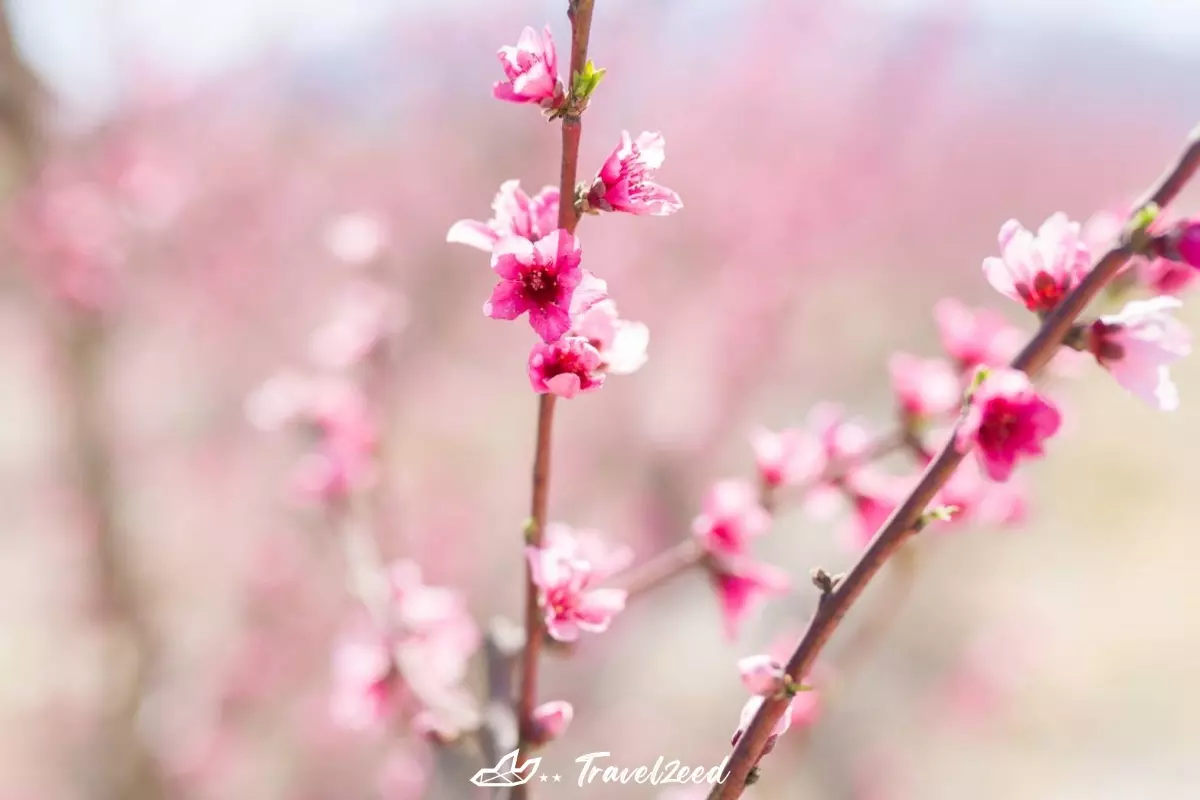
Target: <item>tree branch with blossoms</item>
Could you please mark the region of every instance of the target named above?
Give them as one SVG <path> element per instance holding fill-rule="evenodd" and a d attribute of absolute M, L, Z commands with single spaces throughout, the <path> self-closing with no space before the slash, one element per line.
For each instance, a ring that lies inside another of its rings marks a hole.
<path fill-rule="evenodd" d="M 984 271 L 993 286 L 1043 318 L 1041 327 L 1006 369 L 981 372 L 965 399 L 963 413 L 942 448 L 909 494 L 881 527 L 856 564 L 844 577 L 832 578 L 820 571 L 814 575 L 820 598 L 807 630 L 775 681 L 748 705 L 721 783 L 712 789 L 708 800 L 734 800 L 754 780 L 760 759 L 771 750 L 786 724 L 785 712 L 800 683 L 850 607 L 891 556 L 929 521 L 927 508 L 971 451 L 994 480 L 1007 480 L 1018 460 L 1043 455 L 1042 441 L 1057 432 L 1061 420 L 1056 408 L 1033 389 L 1029 376 L 1043 369 L 1065 342 L 1092 352 L 1125 385 L 1141 395 L 1150 386 L 1149 399 L 1164 409 L 1173 408 L 1176 402 L 1164 366 L 1188 351 L 1176 323 L 1164 314 L 1175 302 L 1078 325 L 1075 319 L 1134 255 L 1175 255 L 1200 268 L 1197 244 L 1200 222 L 1184 223 L 1165 236 L 1154 237 L 1147 230 L 1162 208 L 1171 203 L 1200 167 L 1200 129 L 1195 129 L 1177 161 L 1137 204 L 1123 236 L 1089 269 L 1088 251 L 1078 240 L 1078 226 L 1070 227 L 1063 218 L 1051 218 L 1035 238 L 1014 223 L 1005 224 L 1000 237 L 1003 258 L 985 260 Z M 1118 371 L 1112 364 L 1137 361 L 1136 368 Z"/>

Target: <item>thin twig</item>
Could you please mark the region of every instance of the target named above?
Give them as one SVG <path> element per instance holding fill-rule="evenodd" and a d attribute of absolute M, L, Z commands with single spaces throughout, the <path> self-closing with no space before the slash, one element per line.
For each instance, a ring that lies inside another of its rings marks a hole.
<path fill-rule="evenodd" d="M 689 537 L 647 560 L 630 568 L 616 582 L 629 593 L 630 598 L 644 593 L 669 581 L 704 562 L 706 552 L 693 538 Z M 788 494 L 801 494 L 816 485 L 837 481 L 847 475 L 853 469 L 883 458 L 906 446 L 907 442 L 903 431 L 897 430 L 879 437 L 864 453 L 852 460 L 831 463 L 815 479 L 794 490 L 789 490 Z M 762 492 L 763 504 L 772 515 L 781 498 L 777 492 Z"/>
<path fill-rule="evenodd" d="M 833 591 L 823 596 L 806 631 L 787 664 L 787 674 L 797 681 L 807 672 L 845 614 L 883 565 L 911 537 L 926 507 L 964 459 L 965 453 L 957 450 L 953 433 L 904 502 L 889 517 L 852 569 Z M 1081 283 L 1047 316 L 1039 330 L 1011 363 L 1011 367 L 1033 375 L 1051 360 L 1074 321 L 1135 252 L 1127 236 L 1100 259 Z M 771 733 L 787 706 L 786 697 L 765 700 L 730 756 L 723 782 L 713 787 L 708 800 L 734 800 L 743 794 L 748 778 L 761 757 Z M 1179 158 L 1134 207 L 1136 214 L 1151 204 L 1165 208 L 1200 168 L 1200 126 L 1193 130 Z"/>
<path fill-rule="evenodd" d="M 516 704 L 519 734 L 518 765 L 529 754 L 534 736 L 533 712 L 536 706 L 539 657 L 544 641 L 544 631 L 539 608 L 538 589 L 534 583 L 531 566 L 525 563 L 525 645 L 521 655 L 519 695 Z M 548 392 L 539 398 L 537 430 L 533 471 L 530 511 L 525 544 L 540 547 L 547 517 L 553 421 L 556 397 Z M 582 124 L 579 115 L 567 114 L 562 118 L 562 144 L 558 227 L 573 234 L 580 220 L 574 202 Z M 569 92 L 573 83 L 573 76 L 582 71 L 586 62 L 594 4 L 594 0 L 569 0 L 569 14 L 572 30 L 571 62 L 567 78 Z M 523 785 L 514 789 L 513 798 L 520 800 L 528 796 L 528 788 Z"/>

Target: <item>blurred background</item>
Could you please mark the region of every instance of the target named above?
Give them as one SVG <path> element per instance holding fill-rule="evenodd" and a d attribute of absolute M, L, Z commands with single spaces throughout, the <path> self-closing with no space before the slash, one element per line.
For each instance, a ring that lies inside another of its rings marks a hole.
<path fill-rule="evenodd" d="M 391 340 L 378 394 L 384 447 L 367 520 L 384 558 L 419 562 L 427 583 L 457 590 L 481 626 L 522 609 L 521 524 L 527 512 L 536 405 L 525 374 L 530 332 L 479 313 L 494 281 L 486 254 L 444 241 L 456 219 L 486 219 L 498 185 L 516 177 L 529 192 L 557 181 L 559 133 L 532 109 L 493 101 L 497 48 L 548 21 L 566 51 L 565 2 L 476 3 L 409 0 L 9 0 L 0 78 L 5 235 L 0 322 L 0 797 L 41 800 L 194 798 L 276 800 L 485 796 L 465 780 L 481 764 L 464 748 L 432 746 L 404 726 L 348 730 L 330 715 L 331 655 L 357 605 L 330 515 L 296 486 L 302 441 L 254 427 L 246 402 L 273 375 L 314 369 L 310 343 L 347 287 L 368 273 L 390 293 Z M 894 417 L 886 363 L 893 350 L 939 355 L 932 306 L 946 295 L 998 310 L 1028 331 L 1032 320 L 988 288 L 978 269 L 1010 216 L 1033 228 L 1057 209 L 1079 219 L 1130 203 L 1166 165 L 1200 115 L 1200 4 L 1178 0 L 876 0 L 803 3 L 598 0 L 590 55 L 609 72 L 585 119 L 580 172 L 595 171 L 622 131 L 662 130 L 668 145 L 660 180 L 681 194 L 685 209 L 664 220 L 611 215 L 583 220 L 584 264 L 605 278 L 624 315 L 650 326 L 649 364 L 557 409 L 551 519 L 600 531 L 646 558 L 685 538 L 705 490 L 720 477 L 753 477 L 752 428 L 801 426 L 813 405 L 832 399 L 882 431 Z M 1191 462 L 1200 431 L 1200 360 L 1176 369 L 1184 407 L 1172 415 L 1150 410 L 1093 367 L 1055 386 L 1069 425 L 1027 474 L 1027 519 L 1017 527 L 958 527 L 921 538 L 853 612 L 821 661 L 820 716 L 783 738 L 749 796 L 760 798 L 1181 798 L 1200 787 L 1200 633 Z M 813 608 L 809 569 L 845 570 L 857 555 L 838 518 L 822 521 L 785 507 L 755 555 L 792 574 L 795 586 L 727 640 L 710 583 L 696 570 L 635 599 L 608 632 L 545 660 L 542 697 L 573 702 L 576 720 L 543 760 L 564 782 L 536 787 L 538 797 L 659 797 L 664 787 L 576 784 L 579 754 L 609 750 L 620 765 L 721 762 L 745 697 L 734 662 L 794 637 Z M 1195 213 L 1200 193 L 1189 190 L 1177 210 Z M 466 684 L 482 686 L 479 657 Z"/>

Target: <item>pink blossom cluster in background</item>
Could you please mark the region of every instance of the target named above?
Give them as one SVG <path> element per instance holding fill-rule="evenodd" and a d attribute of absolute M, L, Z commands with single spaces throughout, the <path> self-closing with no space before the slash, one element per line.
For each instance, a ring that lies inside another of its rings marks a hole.
<path fill-rule="evenodd" d="M 194 91 L 134 98 L 101 130 L 52 138 L 46 161 L 5 211 L 18 292 L 0 308 L 12 395 L 0 503 L 12 513 L 4 608 L 15 656 L 0 667 L 21 689 L 2 701 L 0 791 L 55 800 L 79 797 L 76 781 L 125 745 L 104 734 L 110 649 L 91 628 L 100 603 L 90 565 L 104 557 L 68 466 L 75 432 L 56 417 L 62 374 L 77 368 L 62 319 L 102 332 L 93 413 L 112 455 L 112 488 L 148 630 L 140 745 L 166 774 L 163 798 L 463 797 L 504 731 L 490 674 L 521 606 L 526 566 L 548 640 L 528 739 L 573 784 L 576 755 L 597 748 L 721 760 L 768 696 L 790 697 L 763 764 L 762 797 L 905 797 L 905 771 L 922 771 L 855 703 L 858 698 L 978 731 L 1019 706 L 1023 676 L 1063 655 L 1026 631 L 964 636 L 976 612 L 966 598 L 915 593 L 921 616 L 858 657 L 888 663 L 887 675 L 855 671 L 837 645 L 799 685 L 782 674 L 815 600 L 810 569 L 853 562 L 963 419 L 952 444 L 972 454 L 936 497 L 919 546 L 938 541 L 988 576 L 989 541 L 949 535 L 998 526 L 1063 526 L 1058 495 L 1029 472 L 1040 458 L 1078 464 L 1084 392 L 1107 396 L 1093 362 L 1132 397 L 1186 425 L 1189 402 L 1187 301 L 1200 263 L 1200 218 L 1166 209 L 1145 228 L 1153 242 L 1088 313 L 1044 378 L 1006 368 L 1044 316 L 1082 281 L 1125 224 L 1127 209 L 1103 210 L 1081 224 L 1041 204 L 1089 208 L 1137 188 L 1178 133 L 1169 122 L 1113 123 L 1090 141 L 1113 162 L 1106 176 L 1069 146 L 1091 129 L 1086 116 L 948 98 L 943 81 L 972 39 L 953 12 L 900 48 L 851 7 L 770 13 L 706 46 L 723 67 L 703 82 L 672 78 L 695 64 L 653 39 L 653 10 L 598 6 L 591 51 L 610 71 L 581 110 L 551 28 L 528 29 L 491 59 L 501 31 L 519 29 L 520 8 L 389 34 L 362 107 L 271 62 Z M 536 402 L 556 398 L 551 514 L 539 547 L 523 542 Z M 580 112 L 585 124 L 575 197 L 559 196 L 559 119 Z M 579 796 L 704 797 L 704 790 L 596 785 Z M 1035 196 L 1011 184 L 1004 163 L 1041 157 Z M 807 41 L 787 71 L 843 77 L 786 84 L 774 55 Z M 425 60 L 429 81 L 415 86 L 397 50 Z M 562 201 L 583 214 L 579 230 L 559 227 Z M 876 609 L 868 597 L 853 624 L 869 631 Z M 962 146 L 950 161 L 939 124 Z"/>

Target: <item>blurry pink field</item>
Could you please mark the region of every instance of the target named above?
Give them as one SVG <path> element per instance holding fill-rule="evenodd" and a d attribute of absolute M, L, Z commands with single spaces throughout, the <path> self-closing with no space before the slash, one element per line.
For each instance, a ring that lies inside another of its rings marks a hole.
<path fill-rule="evenodd" d="M 1196 789 L 1200 706 L 1190 692 L 1199 658 L 1190 441 L 1200 433 L 1200 370 L 1190 352 L 1200 235 L 1194 187 L 1144 229 L 1154 244 L 1116 277 L 1036 381 L 1005 366 L 1121 233 L 1133 199 L 1168 164 L 1196 119 L 1187 65 L 1117 42 L 992 25 L 968 3 L 929 3 L 926 15 L 893 17 L 866 3 L 793 8 L 597 1 L 588 57 L 607 70 L 586 103 L 571 81 L 567 3 L 513 3 L 500 10 L 411 10 L 335 57 L 270 56 L 194 86 L 126 52 L 128 92 L 101 125 L 24 90 L 12 55 L 14 118 L 4 123 L 8 273 L 0 300 L 0 519 L 5 520 L 0 575 L 0 796 L 55 800 L 489 797 L 468 779 L 520 744 L 531 797 L 689 799 L 710 788 L 581 778 L 579 757 L 599 752 L 628 769 L 674 759 L 703 772 L 722 763 L 769 698 L 790 698 L 767 738 L 754 798 L 1185 797 Z M 809 620 L 946 445 L 968 454 L 920 523 L 803 676 L 783 670 Z M 529 516 L 538 407 L 554 406 L 549 515 L 541 531 Z M 561 118 L 581 115 L 576 231 L 560 214 Z M 542 629 L 535 691 L 523 708 L 520 648 L 527 611 Z M 1123 62 L 1156 76 L 1150 87 L 1124 78 Z"/>

